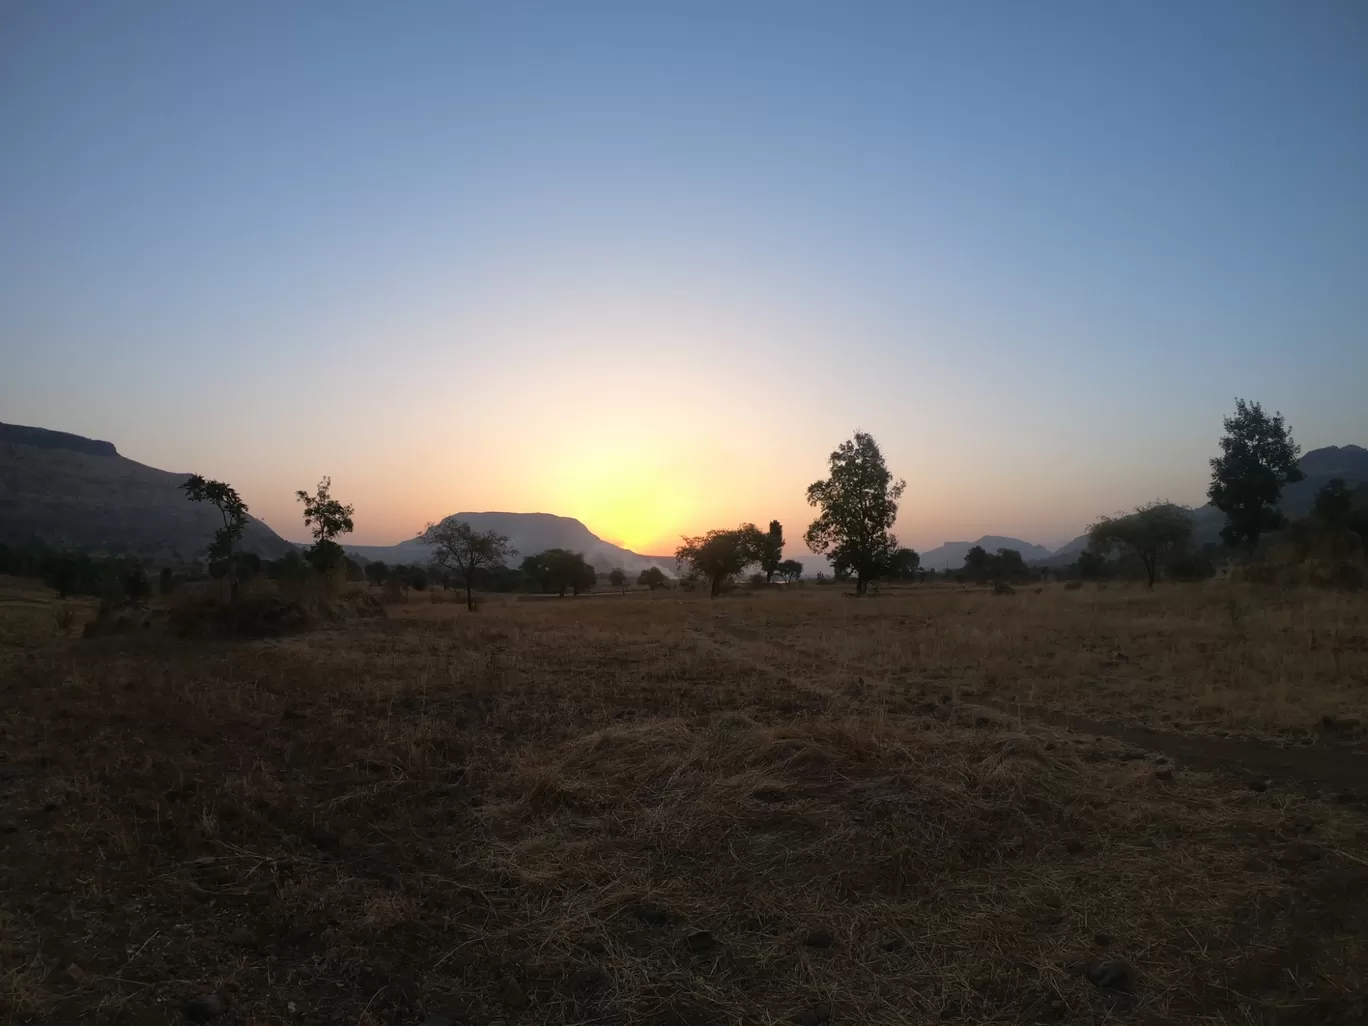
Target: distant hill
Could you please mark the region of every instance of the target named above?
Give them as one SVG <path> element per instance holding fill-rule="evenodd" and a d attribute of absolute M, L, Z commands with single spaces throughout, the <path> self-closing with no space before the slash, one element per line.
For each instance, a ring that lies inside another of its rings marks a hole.
<path fill-rule="evenodd" d="M 676 571 L 673 557 L 642 555 L 604 541 L 595 535 L 577 519 L 541 513 L 487 512 L 464 512 L 451 515 L 443 521 L 466 521 L 480 531 L 493 531 L 508 537 L 519 555 L 511 561 L 515 566 L 523 557 L 551 548 L 561 548 L 580 553 L 599 571 L 607 572 L 617 567 L 633 574 L 654 565 L 671 575 Z M 414 539 L 389 546 L 343 546 L 349 554 L 366 561 L 380 560 L 386 563 L 427 563 L 431 557 L 430 547 Z"/>
<path fill-rule="evenodd" d="M 1330 446 L 1310 451 L 1301 457 L 1298 464 L 1304 475 L 1304 480 L 1285 486 L 1279 507 L 1290 518 L 1304 517 L 1310 513 L 1316 493 L 1333 478 L 1341 478 L 1351 487 L 1368 482 L 1368 449 L 1353 444 L 1344 446 Z M 1224 514 L 1209 504 L 1190 510 L 1195 522 L 1194 538 L 1198 544 L 1219 541 L 1219 533 L 1225 522 Z M 1079 553 L 1087 549 L 1088 537 L 1084 533 L 1035 563 L 1045 566 L 1063 566 L 1075 561 Z"/>
<path fill-rule="evenodd" d="M 0 423 L 0 543 L 18 546 L 41 542 L 50 546 L 116 554 L 126 553 L 180 561 L 201 560 L 216 528 L 221 524 L 217 511 L 205 504 L 188 502 L 180 487 L 189 475 L 152 468 L 120 456 L 113 444 L 59 431 Z M 244 534 L 243 548 L 266 558 L 276 558 L 295 548 L 263 523 L 252 518 Z"/>
<path fill-rule="evenodd" d="M 930 570 L 959 569 L 963 567 L 965 555 L 975 544 L 994 554 L 999 548 L 1016 549 L 1027 563 L 1050 557 L 1050 548 L 1033 544 L 1016 538 L 999 536 L 984 536 L 973 542 L 947 542 L 921 555 L 920 565 Z"/>

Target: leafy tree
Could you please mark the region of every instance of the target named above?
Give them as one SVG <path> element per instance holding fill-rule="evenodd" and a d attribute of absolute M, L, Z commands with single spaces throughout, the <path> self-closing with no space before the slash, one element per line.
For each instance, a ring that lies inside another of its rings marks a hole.
<path fill-rule="evenodd" d="M 296 491 L 297 500 L 304 504 L 303 519 L 316 540 L 309 554 L 310 562 L 322 573 L 344 565 L 345 555 L 341 547 L 335 540 L 337 536 L 352 532 L 354 528 L 353 519 L 354 508 L 350 505 L 345 505 L 330 495 L 331 477 L 324 477 L 319 483 L 316 494 L 312 495 L 303 490 Z"/>
<path fill-rule="evenodd" d="M 723 582 L 759 561 L 763 549 L 764 537 L 755 525 L 747 523 L 734 530 L 715 529 L 702 536 L 686 537 L 676 551 L 676 560 L 681 569 L 687 566 L 710 582 L 710 597 L 716 597 L 722 590 Z"/>
<path fill-rule="evenodd" d="M 188 499 L 197 502 L 207 501 L 219 511 L 223 522 L 209 545 L 208 556 L 210 560 L 225 563 L 225 573 L 233 568 L 234 543 L 242 537 L 248 520 L 248 507 L 234 488 L 223 482 L 205 479 L 202 475 L 195 474 L 190 476 L 182 485 Z M 230 598 L 236 599 L 238 587 L 237 577 L 233 575 L 230 579 Z"/>
<path fill-rule="evenodd" d="M 1117 547 L 1124 547 L 1133 552 L 1143 563 L 1149 587 L 1153 587 L 1161 560 L 1181 553 L 1189 544 L 1193 531 L 1193 520 L 1185 509 L 1167 501 L 1156 501 L 1137 508 L 1133 513 L 1111 517 L 1103 517 L 1089 527 L 1090 547 L 1101 555 Z"/>
<path fill-rule="evenodd" d="M 781 523 L 777 520 L 771 520 L 768 530 L 762 537 L 759 555 L 760 566 L 765 575 L 766 583 L 771 583 L 783 559 L 784 537 Z"/>
<path fill-rule="evenodd" d="M 556 591 L 562 598 L 569 589 L 577 596 L 581 590 L 591 589 L 597 580 L 595 571 L 582 554 L 559 548 L 552 548 L 525 558 L 520 568 L 525 575 L 538 582 L 540 589 L 544 592 Z"/>
<path fill-rule="evenodd" d="M 1220 532 L 1223 541 L 1230 547 L 1243 545 L 1252 551 L 1262 533 L 1282 527 L 1286 519 L 1277 508 L 1284 484 L 1302 480 L 1304 476 L 1297 463 L 1301 449 L 1293 440 L 1281 414 L 1267 415 L 1260 404 L 1237 399 L 1235 416 L 1224 418 L 1225 436 L 1219 441 L 1223 454 L 1210 460 L 1213 474 L 1207 497 L 1226 515 L 1227 522 Z"/>
<path fill-rule="evenodd" d="M 1030 574 L 1023 558 L 1018 550 L 1007 548 L 999 548 L 994 555 L 990 557 L 988 564 L 988 576 L 994 581 L 1005 582 L 1026 577 Z"/>
<path fill-rule="evenodd" d="M 425 591 L 429 585 L 429 577 L 425 570 L 419 567 L 411 567 L 407 579 L 407 585 L 416 591 Z"/>
<path fill-rule="evenodd" d="M 609 581 L 611 586 L 619 588 L 620 591 L 625 594 L 625 586 L 627 577 L 624 571 L 620 568 L 613 568 L 609 575 Z"/>
<path fill-rule="evenodd" d="M 965 553 L 963 568 L 965 573 L 973 580 L 980 582 L 986 581 L 991 573 L 992 561 L 991 555 L 980 545 L 974 545 Z"/>
<path fill-rule="evenodd" d="M 1343 479 L 1334 478 L 1317 491 L 1313 501 L 1312 516 L 1322 527 L 1340 530 L 1348 528 L 1354 513 L 1354 494 L 1347 486 Z"/>
<path fill-rule="evenodd" d="M 467 522 L 448 519 L 439 523 L 430 523 L 417 538 L 433 547 L 435 563 L 461 576 L 465 582 L 468 610 L 475 611 L 473 592 L 474 576 L 480 571 L 502 566 L 508 557 L 517 553 L 510 547 L 508 538 L 493 532 L 480 532 Z"/>
<path fill-rule="evenodd" d="M 887 569 L 887 575 L 890 579 L 899 580 L 912 580 L 916 578 L 919 570 L 920 562 L 920 556 L 915 550 L 905 547 L 896 549 L 891 555 Z"/>
<path fill-rule="evenodd" d="M 803 565 L 799 560 L 789 559 L 780 563 L 777 571 L 782 578 L 788 583 L 794 583 L 801 579 L 804 571 Z"/>
<path fill-rule="evenodd" d="M 159 595 L 168 596 L 173 593 L 175 586 L 175 581 L 173 573 L 170 567 L 163 567 L 159 573 L 158 586 Z"/>
<path fill-rule="evenodd" d="M 219 511 L 224 525 L 217 530 L 208 550 L 210 560 L 232 560 L 234 543 L 242 537 L 248 520 L 248 507 L 233 487 L 220 481 L 206 480 L 203 476 L 196 474 L 191 476 L 181 485 L 188 499 L 197 502 L 207 501 Z"/>
<path fill-rule="evenodd" d="M 856 594 L 865 595 L 869 581 L 885 573 L 892 555 L 898 548 L 896 537 L 889 532 L 897 515 L 897 502 L 905 488 L 905 482 L 893 480 L 877 444 L 871 435 L 857 431 L 853 439 L 842 443 L 829 457 L 830 478 L 812 483 L 807 492 L 808 503 L 822 510 L 806 531 L 805 540 L 813 553 L 829 555 L 833 566 L 847 568 L 856 578 Z"/>
<path fill-rule="evenodd" d="M 642 570 L 637 579 L 638 585 L 644 586 L 653 591 L 666 587 L 668 583 L 667 577 L 659 567 L 652 566 Z"/>
<path fill-rule="evenodd" d="M 1076 563 L 1079 577 L 1085 580 L 1094 580 L 1106 577 L 1109 569 L 1105 556 L 1090 549 L 1086 549 L 1079 553 Z"/>
<path fill-rule="evenodd" d="M 389 569 L 383 561 L 376 560 L 365 565 L 365 577 L 371 584 L 382 587 L 389 574 Z"/>

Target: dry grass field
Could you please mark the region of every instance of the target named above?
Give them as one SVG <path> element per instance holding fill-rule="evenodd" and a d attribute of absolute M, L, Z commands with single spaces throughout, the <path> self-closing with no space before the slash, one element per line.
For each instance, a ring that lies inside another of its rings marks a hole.
<path fill-rule="evenodd" d="M 487 602 L 478 614 L 416 595 L 387 616 L 268 641 L 195 643 L 148 635 L 82 640 L 55 632 L 52 599 L 35 591 L 0 586 L 0 1020 L 7 1023 L 476 1024 L 1083 1024 L 1307 1026 L 1368 1023 L 1368 627 L 1364 598 L 1312 591 L 1260 591 L 1218 584 L 1020 592 L 914 587 L 856 601 L 829 587 L 733 593 L 716 601 L 675 592 Z"/>

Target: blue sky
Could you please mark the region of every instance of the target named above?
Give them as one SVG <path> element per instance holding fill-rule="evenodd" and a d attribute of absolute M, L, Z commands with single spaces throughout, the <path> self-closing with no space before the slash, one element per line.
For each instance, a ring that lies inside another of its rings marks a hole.
<path fill-rule="evenodd" d="M 523 509 L 575 515 L 612 540 L 663 551 L 678 533 L 779 516 L 796 539 L 810 515 L 802 496 L 830 450 L 856 427 L 871 431 L 908 485 L 898 531 L 918 548 L 990 532 L 1063 542 L 1095 515 L 1160 497 L 1200 502 L 1222 418 L 1239 394 L 1283 410 L 1304 448 L 1368 440 L 1368 4 L 1357 3 L 588 4 L 231 4 L 17 2 L 0 9 L 0 418 L 112 439 L 132 459 L 233 480 L 257 513 L 288 537 L 305 536 L 292 495 L 327 473 L 358 509 L 357 542 L 391 542 L 456 509 Z"/>

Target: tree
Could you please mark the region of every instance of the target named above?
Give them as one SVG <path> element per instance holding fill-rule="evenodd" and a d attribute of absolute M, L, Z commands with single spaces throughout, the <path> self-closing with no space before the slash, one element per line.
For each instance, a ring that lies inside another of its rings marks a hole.
<path fill-rule="evenodd" d="M 353 507 L 330 497 L 331 477 L 325 477 L 319 482 L 316 495 L 311 495 L 303 490 L 296 491 L 297 500 L 304 504 L 304 520 L 316 540 L 308 555 L 309 561 L 322 573 L 344 565 L 345 555 L 340 545 L 335 542 L 336 537 L 353 531 Z"/>
<path fill-rule="evenodd" d="M 994 555 L 989 558 L 988 565 L 988 577 L 997 583 L 1027 577 L 1029 573 L 1023 558 L 1018 550 L 1003 547 L 998 549 Z"/>
<path fill-rule="evenodd" d="M 1088 529 L 1091 549 L 1102 555 L 1119 546 L 1131 549 L 1143 563 L 1149 587 L 1153 587 L 1161 560 L 1182 552 L 1190 542 L 1193 531 L 1193 521 L 1188 511 L 1170 502 L 1161 500 L 1138 507 L 1134 512 L 1114 517 L 1102 517 Z"/>
<path fill-rule="evenodd" d="M 1107 560 L 1103 554 L 1085 549 L 1079 553 L 1076 563 L 1079 577 L 1085 580 L 1095 580 L 1106 576 L 1108 571 Z"/>
<path fill-rule="evenodd" d="M 660 567 L 652 566 L 642 570 L 637 579 L 638 585 L 644 586 L 653 591 L 667 586 L 668 580 Z"/>
<path fill-rule="evenodd" d="M 1301 480 L 1304 476 L 1298 465 L 1300 448 L 1293 440 L 1281 414 L 1267 415 L 1260 404 L 1237 398 L 1235 416 L 1224 418 L 1225 436 L 1219 441 L 1223 453 L 1210 461 L 1213 473 L 1208 495 L 1212 504 L 1226 514 L 1227 521 L 1220 534 L 1226 545 L 1232 547 L 1243 545 L 1252 552 L 1262 533 L 1282 527 L 1287 520 L 1277 508 L 1284 485 Z"/>
<path fill-rule="evenodd" d="M 508 538 L 493 532 L 479 532 L 467 522 L 448 519 L 436 524 L 429 523 L 418 539 L 432 546 L 434 563 L 460 575 L 464 580 L 469 611 L 475 611 L 473 584 L 476 573 L 503 565 L 508 557 L 517 553 L 510 547 Z"/>
<path fill-rule="evenodd" d="M 772 520 L 769 525 L 768 532 L 761 537 L 761 546 L 759 556 L 760 569 L 764 572 L 766 584 L 771 583 L 775 574 L 778 570 L 783 558 L 784 539 L 782 525 L 778 520 Z"/>
<path fill-rule="evenodd" d="M 789 559 L 780 563 L 777 571 L 782 578 L 788 583 L 792 584 L 800 580 L 804 571 L 803 563 L 793 559 Z"/>
<path fill-rule="evenodd" d="M 609 575 L 609 581 L 612 587 L 617 587 L 625 595 L 625 586 L 627 578 L 625 572 L 620 568 L 613 568 Z"/>
<path fill-rule="evenodd" d="M 896 549 L 891 555 L 887 569 L 887 575 L 890 579 L 899 580 L 911 580 L 916 579 L 920 564 L 920 556 L 915 550 L 905 547 Z"/>
<path fill-rule="evenodd" d="M 812 483 L 807 492 L 808 503 L 822 510 L 806 531 L 805 540 L 813 553 L 829 555 L 833 566 L 847 568 L 856 578 L 856 594 L 865 595 L 870 580 L 876 579 L 886 571 L 892 554 L 898 549 L 897 539 L 890 531 L 897 514 L 897 502 L 905 488 L 905 482 L 893 480 L 877 444 L 870 434 L 857 431 L 852 440 L 844 442 L 829 456 L 830 478 Z"/>
<path fill-rule="evenodd" d="M 684 537 L 676 552 L 677 565 L 682 569 L 687 566 L 710 582 L 710 598 L 719 595 L 724 581 L 760 560 L 765 538 L 755 525 L 747 523 L 734 530 L 715 529 L 702 536 Z"/>
<path fill-rule="evenodd" d="M 367 580 L 374 585 L 382 587 L 389 574 L 389 570 L 386 564 L 382 561 L 376 560 L 365 565 L 365 575 Z"/>
<path fill-rule="evenodd" d="M 965 572 L 971 579 L 980 583 L 988 579 L 991 571 L 992 556 L 980 545 L 974 545 L 965 553 L 963 568 Z"/>
<path fill-rule="evenodd" d="M 525 575 L 537 581 L 543 592 L 556 591 L 562 598 L 569 589 L 577 596 L 581 590 L 591 589 L 596 583 L 596 573 L 581 554 L 560 548 L 552 548 L 525 558 L 520 568 Z"/>
<path fill-rule="evenodd" d="M 1343 479 L 1334 478 L 1317 491 L 1313 501 L 1312 516 L 1317 523 L 1326 528 L 1341 530 L 1347 529 L 1354 515 L 1354 494 L 1347 486 Z"/>
<path fill-rule="evenodd" d="M 193 474 L 181 485 L 188 499 L 195 502 L 208 502 L 219 511 L 223 522 L 221 527 L 216 531 L 208 550 L 209 561 L 221 561 L 227 563 L 230 569 L 234 554 L 234 543 L 242 537 L 248 520 L 248 507 L 233 487 L 223 482 L 205 479 L 202 475 Z M 233 576 L 230 582 L 230 597 L 235 599 L 237 595 L 237 578 Z"/>
<path fill-rule="evenodd" d="M 242 537 L 248 518 L 248 508 L 234 488 L 226 483 L 207 479 L 195 473 L 181 485 L 190 501 L 207 501 L 219 511 L 224 525 L 217 530 L 208 550 L 208 557 L 212 560 L 232 560 L 234 543 Z"/>

